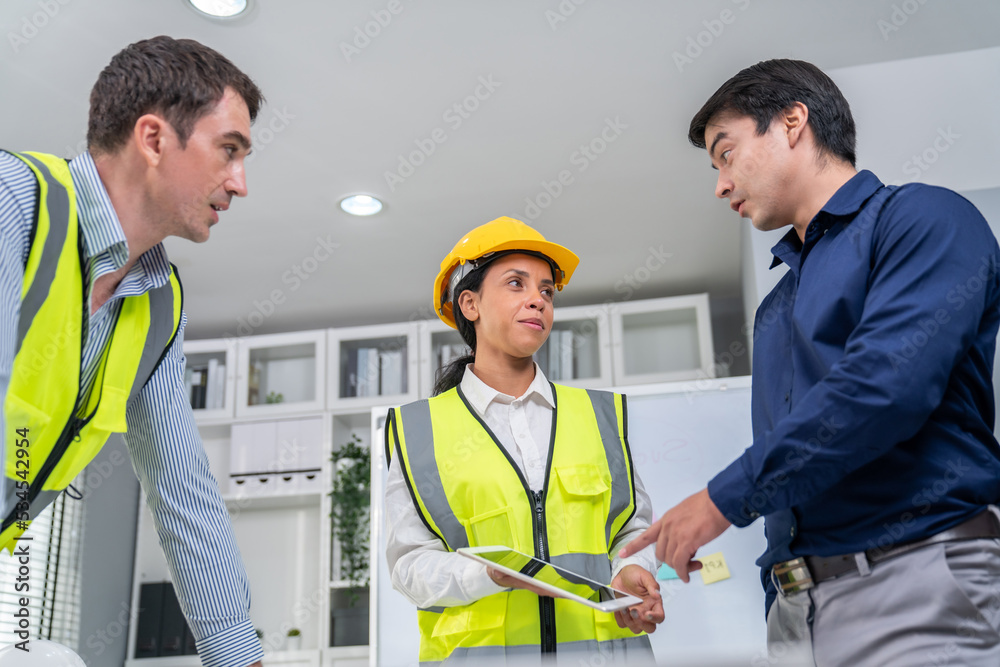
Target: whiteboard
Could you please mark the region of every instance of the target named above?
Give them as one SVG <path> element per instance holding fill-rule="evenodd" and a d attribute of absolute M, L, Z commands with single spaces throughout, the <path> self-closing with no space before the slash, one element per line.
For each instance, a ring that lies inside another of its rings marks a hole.
<path fill-rule="evenodd" d="M 703 487 L 714 475 L 737 457 L 751 442 L 750 405 L 750 377 L 743 377 L 641 386 L 615 389 L 628 395 L 628 434 L 635 468 L 651 498 L 655 517 Z M 724 662 L 748 664 L 756 656 L 765 656 L 764 597 L 755 560 L 766 548 L 761 521 L 743 529 L 732 528 L 699 551 L 700 556 L 722 551 L 732 577 L 706 586 L 696 572 L 688 585 L 675 580 L 661 582 L 666 619 L 650 637 L 657 662 L 663 665 Z M 393 589 L 386 564 L 383 502 L 386 474 L 381 427 L 387 408 L 373 409 L 372 472 L 372 528 L 373 562 L 371 589 L 373 601 L 370 660 L 372 667 L 416 666 L 419 641 L 415 607 Z"/>

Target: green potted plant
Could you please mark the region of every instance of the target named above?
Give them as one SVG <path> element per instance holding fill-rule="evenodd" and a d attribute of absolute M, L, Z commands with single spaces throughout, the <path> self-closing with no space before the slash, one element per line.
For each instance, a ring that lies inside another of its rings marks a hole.
<path fill-rule="evenodd" d="M 332 609 L 332 629 L 333 645 L 368 645 L 369 610 L 368 605 L 369 559 L 369 525 L 371 498 L 370 487 L 371 472 L 370 453 L 356 434 L 331 456 L 334 466 L 331 496 L 333 535 L 340 547 L 340 579 L 348 583 L 350 588 L 334 591 Z"/>
<path fill-rule="evenodd" d="M 301 650 L 302 641 L 301 633 L 298 628 L 292 628 L 287 631 L 286 646 L 286 650 L 293 651 Z"/>

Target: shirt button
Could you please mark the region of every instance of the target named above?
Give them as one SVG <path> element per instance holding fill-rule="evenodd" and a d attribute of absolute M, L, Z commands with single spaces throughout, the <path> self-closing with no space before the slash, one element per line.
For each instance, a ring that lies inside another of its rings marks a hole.
<path fill-rule="evenodd" d="M 784 402 L 789 402 L 790 396 L 789 392 L 784 395 Z"/>
<path fill-rule="evenodd" d="M 750 513 L 750 517 L 753 519 L 759 518 L 760 516 L 759 512 L 754 511 Z"/>
<path fill-rule="evenodd" d="M 790 536 L 794 538 L 796 534 L 796 529 L 793 525 L 790 530 Z"/>

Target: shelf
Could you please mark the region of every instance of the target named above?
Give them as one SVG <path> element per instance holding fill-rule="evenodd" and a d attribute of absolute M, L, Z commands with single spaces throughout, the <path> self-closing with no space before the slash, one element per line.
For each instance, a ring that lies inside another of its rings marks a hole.
<path fill-rule="evenodd" d="M 707 294 L 695 295 L 613 304 L 610 308 L 613 349 L 613 379 L 616 386 L 665 382 L 714 377 L 711 324 Z"/>
<path fill-rule="evenodd" d="M 239 341 L 236 415 L 241 417 L 286 415 L 293 412 L 324 410 L 326 336 L 324 331 L 307 331 L 295 333 L 248 337 Z"/>
<path fill-rule="evenodd" d="M 405 403 L 415 399 L 418 381 L 417 348 L 417 327 L 412 323 L 331 329 L 328 333 L 328 356 L 331 365 L 328 375 L 328 409 L 361 409 L 376 405 Z"/>
<path fill-rule="evenodd" d="M 555 309 L 555 319 L 548 338 L 535 356 L 536 361 L 549 381 L 571 386 L 591 388 L 607 387 L 612 384 L 610 334 L 608 312 L 604 306 L 585 306 Z"/>
<path fill-rule="evenodd" d="M 234 411 L 236 349 L 234 341 L 226 340 L 207 340 L 203 341 L 184 341 L 184 352 L 186 360 L 185 379 L 189 399 L 192 403 L 192 410 L 198 422 L 232 418 Z M 193 407 L 197 404 L 206 407 Z"/>
<path fill-rule="evenodd" d="M 224 500 L 230 510 L 238 509 L 242 511 L 264 509 L 270 510 L 275 509 L 312 506 L 317 504 L 323 499 L 324 493 L 318 492 L 256 496 L 225 495 Z"/>

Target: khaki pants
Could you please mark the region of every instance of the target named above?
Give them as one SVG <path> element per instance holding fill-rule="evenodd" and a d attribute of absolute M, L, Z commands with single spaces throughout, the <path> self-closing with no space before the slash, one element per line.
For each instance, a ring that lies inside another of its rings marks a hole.
<path fill-rule="evenodd" d="M 1000 666 L 1000 539 L 980 539 L 931 545 L 874 565 L 864 577 L 857 572 L 820 583 L 813 589 L 786 597 L 778 596 L 767 617 L 769 651 L 773 657 L 795 650 L 811 653 L 815 667 L 996 667 Z"/>

